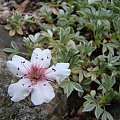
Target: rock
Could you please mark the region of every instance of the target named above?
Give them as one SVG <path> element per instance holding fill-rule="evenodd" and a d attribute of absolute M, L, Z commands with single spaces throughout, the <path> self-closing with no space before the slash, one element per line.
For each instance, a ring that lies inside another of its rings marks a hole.
<path fill-rule="evenodd" d="M 50 103 L 45 103 L 41 105 L 37 106 L 34 106 L 30 100 L 30 96 L 29 96 L 25 99 L 19 102 L 15 103 L 11 101 L 9 96 L 7 93 L 8 86 L 12 83 L 14 83 L 19 79 L 15 77 L 7 70 L 6 65 L 6 61 L 8 56 L 3 52 L 0 52 L 0 120 L 62 120 L 62 115 L 63 117 L 66 112 L 66 96 L 62 93 L 61 89 L 59 89 L 55 90 L 56 96 Z M 0 47 L 8 46 L 8 42 L 6 40 L 5 42 L 5 44 L 4 45 L 3 38 L 5 37 L 4 41 L 5 40 L 7 39 L 9 41 L 13 40 L 7 35 L 7 31 L 4 36 L 2 33 L 2 39 L 0 35 L 0 44 L 1 42 L 3 43 L 1 44 L 5 46 L 1 46 Z M 4 33 L 3 30 L 2 32 Z M 16 38 L 17 40 L 17 37 Z"/>
<path fill-rule="evenodd" d="M 7 90 L 8 86 L 12 81 L 12 83 L 17 81 L 17 78 L 13 77 L 9 72 L 6 67 L 5 63 L 7 58 L 6 54 L 2 52 L 0 52 L 0 120 L 6 120 L 10 119 L 10 120 L 14 119 L 19 120 L 61 120 L 62 116 L 64 115 L 66 111 L 65 107 L 66 103 L 66 97 L 63 95 L 61 90 L 56 90 L 56 96 L 50 103 L 46 104 L 45 103 L 39 106 L 34 106 L 31 102 L 29 97 L 24 100 L 23 100 L 20 102 L 15 103 L 11 101 L 9 95 L 8 97 Z"/>
<path fill-rule="evenodd" d="M 2 50 L 4 48 L 10 47 L 11 41 L 12 41 L 16 42 L 19 47 L 21 50 L 25 50 L 25 49 L 22 44 L 22 39 L 24 39 L 20 36 L 16 35 L 12 37 L 10 37 L 7 30 L 6 31 L 2 25 L 0 25 L 0 50 Z"/>

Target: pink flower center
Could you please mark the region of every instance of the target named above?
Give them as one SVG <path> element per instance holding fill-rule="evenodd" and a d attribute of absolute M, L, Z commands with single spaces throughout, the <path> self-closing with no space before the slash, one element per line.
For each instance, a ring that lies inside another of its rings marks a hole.
<path fill-rule="evenodd" d="M 29 71 L 28 69 L 28 72 L 25 77 L 29 79 L 31 79 L 29 80 L 33 83 L 31 84 L 35 84 L 39 81 L 42 81 L 47 79 L 47 77 L 45 75 L 46 68 L 42 68 L 38 66 L 34 65 L 32 65 L 30 69 Z"/>

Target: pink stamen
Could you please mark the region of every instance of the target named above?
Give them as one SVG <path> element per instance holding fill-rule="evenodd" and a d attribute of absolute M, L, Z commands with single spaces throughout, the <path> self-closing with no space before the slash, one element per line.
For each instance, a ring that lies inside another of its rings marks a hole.
<path fill-rule="evenodd" d="M 35 84 L 39 81 L 43 81 L 48 79 L 47 78 L 45 75 L 46 68 L 41 68 L 40 66 L 36 65 L 32 65 L 30 69 L 29 69 L 27 74 L 26 74 L 25 78 L 27 78 L 32 82 L 30 83 Z"/>

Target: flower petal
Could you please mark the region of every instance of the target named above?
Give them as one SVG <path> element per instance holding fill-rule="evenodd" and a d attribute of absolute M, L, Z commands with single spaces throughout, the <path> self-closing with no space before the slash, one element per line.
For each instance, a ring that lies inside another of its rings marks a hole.
<path fill-rule="evenodd" d="M 46 82 L 42 83 L 44 82 L 40 82 L 40 85 L 43 91 L 44 92 L 42 92 L 44 96 L 44 100 L 46 101 L 43 101 L 47 103 L 50 102 L 55 96 L 54 90 L 53 87 L 49 84 L 51 83 Z"/>
<path fill-rule="evenodd" d="M 49 49 L 46 49 L 42 51 L 40 48 L 36 48 L 33 52 L 32 54 L 31 61 L 33 64 L 38 64 L 40 67 L 45 68 L 49 67 L 51 59 L 51 53 Z"/>
<path fill-rule="evenodd" d="M 12 97 L 11 100 L 15 102 L 17 102 L 24 99 L 29 95 L 32 90 L 31 84 L 30 83 L 28 79 L 21 79 L 21 80 L 14 84 L 11 84 L 8 88 L 8 94 Z"/>
<path fill-rule="evenodd" d="M 10 71 L 15 75 L 18 77 L 22 77 L 26 74 L 29 69 L 31 65 L 31 63 L 24 58 L 17 55 L 14 55 L 12 59 L 12 61 L 7 61 L 7 66 Z"/>
<path fill-rule="evenodd" d="M 43 103 L 44 102 L 48 103 L 49 102 L 55 97 L 54 91 L 51 85 L 47 82 L 38 82 L 37 84 L 33 86 L 33 90 L 31 94 L 31 101 L 32 101 L 34 105 L 39 105 Z"/>
<path fill-rule="evenodd" d="M 33 87 L 33 90 L 31 94 L 31 100 L 34 105 L 39 105 L 43 103 L 44 102 L 44 98 L 40 87 L 39 84 L 35 84 Z"/>
<path fill-rule="evenodd" d="M 54 81 L 55 80 L 57 82 L 61 82 L 70 75 L 71 71 L 72 70 L 68 69 L 69 67 L 69 63 L 57 63 L 54 67 L 54 65 L 48 69 L 47 69 L 45 73 L 47 78 L 48 78 L 48 80 Z"/>

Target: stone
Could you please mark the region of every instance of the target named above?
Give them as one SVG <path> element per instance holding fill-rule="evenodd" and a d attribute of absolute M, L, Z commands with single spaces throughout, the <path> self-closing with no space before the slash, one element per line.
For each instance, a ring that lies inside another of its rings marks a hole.
<path fill-rule="evenodd" d="M 10 47 L 10 44 L 12 40 L 15 41 L 22 50 L 24 49 L 22 45 L 22 37 L 18 36 L 11 37 L 8 35 L 8 31 L 6 31 L 1 25 L 0 27 L 0 120 L 62 120 L 62 118 L 66 113 L 66 109 L 67 109 L 66 105 L 66 101 L 67 101 L 66 95 L 63 95 L 63 91 L 59 88 L 60 89 L 55 89 L 55 92 L 56 96 L 51 102 L 47 103 L 43 103 L 43 104 L 38 106 L 34 106 L 30 100 L 30 96 L 29 96 L 25 99 L 19 102 L 17 102 L 15 103 L 10 100 L 10 97 L 7 92 L 8 86 L 12 83 L 14 83 L 18 81 L 19 79 L 12 75 L 8 70 L 6 66 L 6 62 L 8 58 L 8 55 L 1 50 L 6 47 Z"/>
<path fill-rule="evenodd" d="M 13 83 L 17 82 L 18 78 L 15 77 L 7 70 L 6 65 L 7 56 L 4 52 L 0 52 L 0 120 L 61 120 L 64 115 L 66 112 L 66 97 L 63 93 L 61 89 L 57 89 L 55 90 L 56 96 L 51 102 L 47 103 L 43 103 L 43 104 L 38 106 L 34 106 L 30 100 L 30 96 L 29 96 L 25 99 L 19 102 L 14 103 L 14 102 L 11 101 L 9 95 L 7 93 L 8 86 L 12 83 Z"/>
<path fill-rule="evenodd" d="M 10 31 L 6 30 L 5 29 L 3 25 L 0 25 L 0 50 L 4 49 L 5 48 L 10 47 L 11 41 L 12 41 L 16 42 L 19 47 L 23 52 L 25 49 L 23 45 L 22 40 L 24 38 L 20 37 L 22 36 L 16 35 L 12 37 L 10 37 L 8 32 Z"/>

